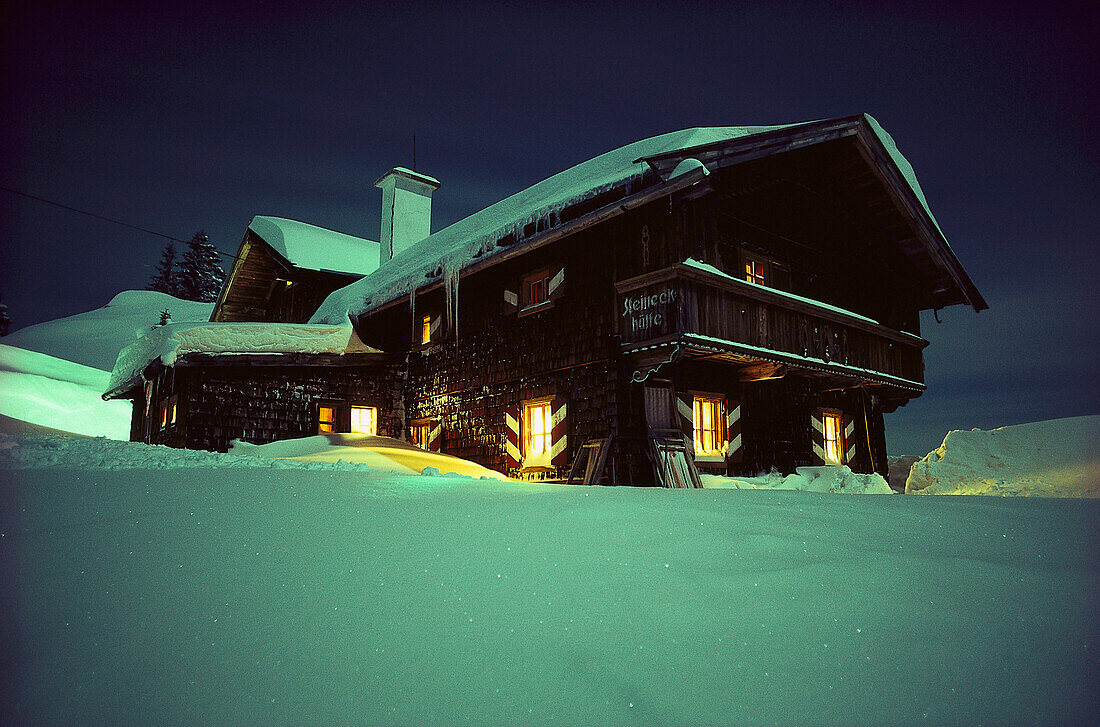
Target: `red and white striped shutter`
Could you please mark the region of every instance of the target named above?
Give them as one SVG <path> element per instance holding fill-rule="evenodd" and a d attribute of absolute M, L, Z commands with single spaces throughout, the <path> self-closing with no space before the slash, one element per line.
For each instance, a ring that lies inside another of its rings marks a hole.
<path fill-rule="evenodd" d="M 825 464 L 826 460 L 824 446 L 824 425 L 823 418 L 820 412 L 813 412 L 811 415 L 811 436 L 813 456 L 815 463 L 820 464 Z"/>
<path fill-rule="evenodd" d="M 726 440 L 727 438 L 725 457 L 728 462 L 741 462 L 743 458 L 743 449 L 741 415 L 741 408 L 739 400 L 727 399 L 726 404 Z"/>
<path fill-rule="evenodd" d="M 846 448 L 844 460 L 845 464 L 850 464 L 856 455 L 855 419 L 851 417 L 843 414 L 842 419 L 844 430 L 843 446 Z"/>
<path fill-rule="evenodd" d="M 685 439 L 685 444 L 690 450 L 694 451 L 694 427 L 693 423 L 694 417 L 694 397 L 689 394 L 684 394 L 676 393 L 676 406 L 682 432 Z"/>
<path fill-rule="evenodd" d="M 551 402 L 552 416 L 551 443 L 551 465 L 564 467 L 570 465 L 570 455 L 568 447 L 568 434 L 567 403 L 565 398 L 556 398 Z"/>
<path fill-rule="evenodd" d="M 520 408 L 518 404 L 508 407 L 505 413 L 506 433 L 505 448 L 507 469 L 515 469 L 520 466 L 522 459 L 520 444 Z"/>
<path fill-rule="evenodd" d="M 565 268 L 560 266 L 551 268 L 547 288 L 547 296 L 548 300 L 555 300 L 563 296 L 565 291 L 565 287 L 564 283 L 565 279 Z"/>
<path fill-rule="evenodd" d="M 510 314 L 517 313 L 519 309 L 519 295 L 514 286 L 511 288 L 505 288 L 503 292 L 503 310 L 504 314 Z"/>
<path fill-rule="evenodd" d="M 439 340 L 439 332 L 442 326 L 443 319 L 443 315 L 435 315 L 430 318 L 430 341 L 434 343 Z"/>
<path fill-rule="evenodd" d="M 427 445 L 426 450 L 434 452 L 441 452 L 443 425 L 442 417 L 429 421 L 429 431 L 427 439 Z"/>

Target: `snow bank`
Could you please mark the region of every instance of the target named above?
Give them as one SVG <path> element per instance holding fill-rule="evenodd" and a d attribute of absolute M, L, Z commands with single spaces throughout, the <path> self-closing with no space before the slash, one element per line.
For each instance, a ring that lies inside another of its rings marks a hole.
<path fill-rule="evenodd" d="M 376 470 L 418 474 L 456 474 L 473 477 L 508 480 L 504 475 L 472 462 L 451 455 L 426 451 L 409 443 L 392 438 L 358 433 L 332 433 L 284 440 L 258 445 L 236 440 L 231 443 L 230 454 L 309 462 L 341 462 L 364 464 Z"/>
<path fill-rule="evenodd" d="M 369 274 L 378 268 L 380 246 L 377 242 L 348 235 L 289 219 L 265 216 L 255 216 L 248 227 L 295 267 L 319 271 L 330 271 L 363 275 Z"/>
<path fill-rule="evenodd" d="M 887 482 L 878 474 L 866 474 L 854 473 L 846 466 L 822 466 L 818 467 L 797 467 L 795 473 L 785 476 L 777 472 L 753 477 L 730 477 L 702 474 L 701 479 L 705 488 L 714 489 L 792 490 L 812 492 L 850 494 L 894 494 Z"/>
<path fill-rule="evenodd" d="M 1100 723 L 1096 678 L 1098 561 L 1083 554 L 1100 552 L 1100 500 L 881 497 L 837 498 L 798 492 L 556 486 L 303 468 L 305 463 L 271 461 L 268 466 L 108 470 L 84 468 L 85 448 L 59 468 L 0 470 L 0 563 L 4 572 L 0 723 L 25 725 L 652 725 L 1031 725 Z M 129 448 L 120 443 L 74 439 L 107 449 Z"/>
<path fill-rule="evenodd" d="M 121 349 L 146 333 L 159 322 L 161 311 L 168 309 L 175 323 L 208 321 L 214 304 L 186 301 L 155 291 L 123 291 L 114 296 L 107 305 L 91 311 L 26 327 L 4 337 L 3 343 L 28 350 L 36 351 L 105 371 L 111 370 Z"/>
<path fill-rule="evenodd" d="M 101 396 L 109 377 L 107 372 L 37 352 L 0 343 L 0 414 L 18 420 L 66 432 L 128 440 L 130 428 L 131 406 L 128 402 L 104 402 Z"/>
<path fill-rule="evenodd" d="M 941 446 L 914 464 L 906 483 L 905 493 L 930 494 L 1006 495 L 1055 497 L 1100 497 L 1100 415 L 1037 422 L 992 430 L 950 431 Z"/>
<path fill-rule="evenodd" d="M 170 366 L 181 356 L 192 353 L 236 354 L 257 353 L 300 353 L 317 354 L 378 353 L 377 349 L 365 346 L 354 332 L 350 320 L 346 318 L 342 325 L 318 325 L 262 322 L 246 323 L 190 323 L 159 326 L 120 352 L 106 391 L 116 393 L 124 391 L 138 381 L 147 365 L 157 359 Z"/>

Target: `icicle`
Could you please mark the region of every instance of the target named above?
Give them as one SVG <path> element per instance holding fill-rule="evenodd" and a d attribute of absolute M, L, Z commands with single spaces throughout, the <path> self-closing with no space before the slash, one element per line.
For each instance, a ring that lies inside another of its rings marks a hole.
<path fill-rule="evenodd" d="M 444 265 L 444 284 L 446 315 L 456 344 L 458 340 L 459 295 L 460 264 L 453 261 L 446 261 Z"/>

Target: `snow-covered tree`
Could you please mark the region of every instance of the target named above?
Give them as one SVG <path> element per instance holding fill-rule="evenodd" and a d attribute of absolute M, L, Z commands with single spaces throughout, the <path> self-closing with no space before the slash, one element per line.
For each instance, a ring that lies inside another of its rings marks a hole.
<path fill-rule="evenodd" d="M 7 311 L 7 305 L 1 302 L 0 303 L 0 336 L 3 336 L 7 334 L 11 323 L 11 321 Z"/>
<path fill-rule="evenodd" d="M 200 231 L 193 235 L 179 264 L 179 270 L 177 278 L 177 296 L 187 300 L 206 302 L 216 302 L 225 274 L 220 266 L 218 252 L 205 233 Z"/>
<path fill-rule="evenodd" d="M 173 242 L 169 241 L 162 252 L 162 256 L 152 278 L 147 286 L 148 290 L 158 291 L 178 297 L 179 291 L 179 274 L 176 262 L 176 250 Z"/>

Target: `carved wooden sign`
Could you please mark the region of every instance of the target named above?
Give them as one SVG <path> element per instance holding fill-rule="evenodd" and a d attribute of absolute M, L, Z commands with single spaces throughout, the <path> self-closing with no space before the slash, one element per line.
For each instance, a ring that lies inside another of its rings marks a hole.
<path fill-rule="evenodd" d="M 673 332 L 681 298 L 681 292 L 675 287 L 664 283 L 634 291 L 621 297 L 620 314 L 620 332 L 625 342 L 639 342 L 659 337 Z"/>

